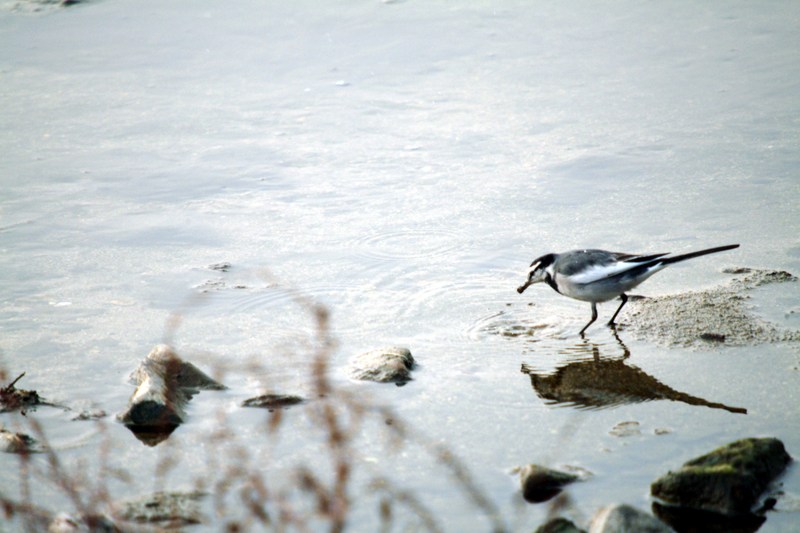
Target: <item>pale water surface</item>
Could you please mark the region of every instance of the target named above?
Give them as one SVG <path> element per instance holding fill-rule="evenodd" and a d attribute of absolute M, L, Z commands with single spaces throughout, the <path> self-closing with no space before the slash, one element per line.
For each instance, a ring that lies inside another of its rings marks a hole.
<path fill-rule="evenodd" d="M 163 486 L 182 489 L 206 469 L 204 440 L 220 407 L 229 413 L 229 423 L 257 449 L 263 412 L 237 409 L 238 402 L 269 387 L 300 394 L 310 392 L 306 361 L 314 323 L 285 288 L 294 288 L 332 310 L 334 380 L 391 407 L 430 438 L 458 454 L 513 530 L 534 530 L 548 510 L 522 502 L 511 468 L 532 462 L 581 467 L 594 476 L 569 488 L 577 521 L 612 502 L 650 509 L 649 483 L 698 454 L 741 437 L 776 436 L 800 457 L 800 351 L 786 344 L 692 350 L 654 345 L 597 324 L 584 342 L 576 333 L 589 317 L 589 305 L 564 299 L 543 285 L 516 294 L 530 260 L 547 252 L 590 246 L 629 252 L 683 251 L 737 242 L 741 249 L 670 267 L 636 291 L 650 296 L 699 289 L 726 281 L 725 266 L 766 267 L 800 273 L 800 25 L 800 3 L 612 3 L 350 1 L 246 2 L 104 0 L 64 9 L 3 1 L 0 25 L 0 347 L 9 374 L 28 373 L 18 385 L 78 409 L 95 406 L 113 414 L 123 409 L 133 389 L 125 377 L 157 342 L 167 341 L 201 367 L 222 359 L 234 366 L 256 359 L 269 370 L 260 375 L 231 372 L 226 393 L 202 393 L 189 404 L 190 420 L 158 448 L 143 447 L 121 424 L 109 423 L 114 460 L 140 474 L 132 486 L 118 485 L 120 498 L 149 492 L 164 449 L 182 450 L 186 467 L 173 472 Z M 588 357 L 619 358 L 628 349 L 626 363 L 680 393 L 747 410 L 748 414 L 666 400 L 587 408 L 551 403 L 538 396 L 521 364 L 547 371 Z M 413 448 L 384 458 L 379 428 L 364 427 L 363 465 L 384 471 L 430 506 L 447 531 L 486 531 L 489 525 L 446 474 Z M 388 344 L 408 345 L 420 365 L 406 387 L 349 382 L 345 368 L 352 354 Z M 36 415 L 67 462 L 92 464 L 101 439 L 91 423 L 70 422 L 70 414 L 40 408 Z M 268 479 L 319 453 L 310 419 L 298 408 L 286 411 L 279 455 L 264 467 Z M 800 329 L 800 290 L 794 282 L 754 292 L 754 311 L 786 328 Z M 799 519 L 800 477 L 792 466 L 783 480 L 787 501 L 766 522 L 761 531 L 792 531 Z M 15 497 L 19 484 L 16 456 L 0 456 L 0 492 Z M 373 531 L 377 522 L 374 500 L 353 510 L 352 531 Z M 621 438 L 608 432 L 625 421 L 638 421 L 640 433 Z M 57 488 L 42 486 L 40 502 L 63 500 Z M 19 414 L 4 414 L 0 423 L 17 428 Z M 614 303 L 600 306 L 601 320 L 613 313 Z M 208 268 L 223 261 L 232 264 L 227 272 Z M 183 319 L 176 328 L 168 324 L 173 312 Z"/>

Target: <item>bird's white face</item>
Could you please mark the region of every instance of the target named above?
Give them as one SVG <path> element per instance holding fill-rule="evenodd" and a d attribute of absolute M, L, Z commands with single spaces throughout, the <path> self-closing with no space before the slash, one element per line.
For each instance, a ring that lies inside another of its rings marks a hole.
<path fill-rule="evenodd" d="M 523 285 L 517 288 L 517 292 L 520 293 L 524 292 L 530 285 L 537 283 L 546 281 L 547 277 L 553 275 L 550 271 L 552 267 L 552 260 L 545 256 L 534 261 L 530 267 L 527 280 Z"/>

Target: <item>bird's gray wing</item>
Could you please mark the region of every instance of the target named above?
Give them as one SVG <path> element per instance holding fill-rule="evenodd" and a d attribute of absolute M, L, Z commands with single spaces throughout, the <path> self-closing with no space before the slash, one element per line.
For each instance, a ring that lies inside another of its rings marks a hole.
<path fill-rule="evenodd" d="M 624 274 L 632 270 L 641 268 L 656 261 L 667 254 L 634 255 L 598 250 L 583 250 L 564 254 L 559 258 L 558 273 L 569 278 L 570 282 L 576 284 L 588 284 Z"/>

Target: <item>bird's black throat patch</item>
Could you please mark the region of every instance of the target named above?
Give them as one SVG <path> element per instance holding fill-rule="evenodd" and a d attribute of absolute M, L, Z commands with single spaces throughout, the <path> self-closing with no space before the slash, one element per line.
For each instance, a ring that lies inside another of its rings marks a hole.
<path fill-rule="evenodd" d="M 559 289 L 553 276 L 552 277 L 549 273 L 545 275 L 545 279 L 544 279 L 547 284 L 557 292 L 560 293 Z"/>

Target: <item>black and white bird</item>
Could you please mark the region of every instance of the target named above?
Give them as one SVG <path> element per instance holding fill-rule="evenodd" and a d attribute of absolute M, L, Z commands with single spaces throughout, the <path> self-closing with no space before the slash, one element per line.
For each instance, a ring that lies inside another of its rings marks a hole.
<path fill-rule="evenodd" d="M 739 244 L 732 244 L 669 257 L 667 253 L 639 255 L 612 252 L 594 249 L 576 250 L 563 253 L 552 253 L 541 256 L 531 263 L 527 281 L 516 290 L 521 294 L 533 283 L 545 282 L 558 293 L 574 299 L 591 302 L 592 318 L 580 332 L 580 336 L 597 318 L 597 303 L 609 301 L 617 297 L 621 298 L 621 303 L 608 323 L 610 327 L 628 299 L 627 292 L 670 264 L 709 254 L 725 251 L 737 248 Z"/>

